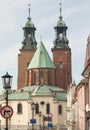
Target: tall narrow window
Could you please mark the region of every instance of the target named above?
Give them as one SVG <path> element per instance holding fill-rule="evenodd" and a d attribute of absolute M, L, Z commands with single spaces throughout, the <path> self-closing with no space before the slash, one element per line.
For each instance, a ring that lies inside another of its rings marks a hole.
<path fill-rule="evenodd" d="M 36 83 L 36 72 L 34 72 L 34 79 L 33 77 L 34 81 L 33 81 L 35 85 Z"/>
<path fill-rule="evenodd" d="M 39 105 L 40 104 L 36 103 L 36 109 L 35 107 L 36 113 L 37 115 L 39 112 Z"/>
<path fill-rule="evenodd" d="M 41 85 L 43 85 L 44 79 L 43 75 L 43 71 L 41 71 L 40 74 L 40 81 Z"/>
<path fill-rule="evenodd" d="M 49 114 L 50 112 L 50 104 L 48 102 L 46 105 L 46 113 Z"/>
<path fill-rule="evenodd" d="M 48 85 L 51 85 L 50 78 L 50 71 L 48 69 Z"/>
<path fill-rule="evenodd" d="M 17 106 L 17 113 L 22 113 L 22 104 L 20 102 Z"/>
<path fill-rule="evenodd" d="M 59 36 L 60 40 L 62 40 L 62 33 L 60 33 Z"/>
<path fill-rule="evenodd" d="M 58 114 L 62 114 L 62 105 L 59 105 L 58 108 Z"/>

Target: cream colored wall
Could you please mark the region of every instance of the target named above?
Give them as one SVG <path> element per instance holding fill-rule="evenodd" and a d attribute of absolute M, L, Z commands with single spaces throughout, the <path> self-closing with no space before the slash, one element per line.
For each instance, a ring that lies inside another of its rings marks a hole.
<path fill-rule="evenodd" d="M 64 124 L 63 125 L 65 124 L 66 116 L 66 101 L 59 101 L 59 102 L 54 100 L 53 97 L 47 97 L 49 96 L 44 97 L 44 96 L 42 97 L 34 97 L 32 101 L 35 103 L 38 103 L 39 105 L 39 110 L 41 111 L 44 116 L 49 116 L 46 113 L 46 105 L 48 102 L 50 105 L 50 111 L 52 114 L 53 115 L 52 120 L 53 125 L 62 124 L 60 125 Z M 31 101 L 9 101 L 9 105 L 12 107 L 14 112 L 12 118 L 11 116 L 10 123 L 8 124 L 13 125 L 28 125 L 28 121 L 30 126 L 31 125 L 30 123 L 30 119 L 32 119 L 31 103 Z M 21 114 L 17 114 L 17 107 L 18 103 L 21 103 L 23 106 L 23 113 Z M 59 115 L 58 112 L 58 105 L 62 105 L 63 111 L 62 110 L 62 115 Z M 39 115 L 34 113 L 34 117 L 35 117 L 37 123 L 35 124 L 37 124 L 41 123 L 39 121 Z M 2 121 L 2 123 L 0 124 L 5 125 L 5 120 L 0 114 L 0 118 Z M 42 106 L 41 103 L 41 101 L 44 101 L 45 103 L 45 105 Z M 49 122 L 45 121 L 45 125 L 49 124 L 47 123 Z M 5 101 L 3 104 L 4 107 L 5 103 Z M 43 123 L 42 121 L 41 124 Z"/>
<path fill-rule="evenodd" d="M 43 97 L 35 97 L 33 98 L 36 104 L 37 103 L 38 103 L 40 107 L 39 107 L 41 112 L 46 116 L 48 116 L 46 113 L 46 105 L 48 102 L 50 105 L 50 112 L 51 112 L 53 116 L 52 121 L 53 124 L 56 125 L 59 123 L 60 124 L 64 124 L 66 119 L 66 101 L 61 101 L 57 102 L 59 101 L 54 101 L 53 97 L 47 97 L 49 96 L 45 97 L 41 98 Z M 61 105 L 62 105 L 63 110 L 61 115 L 58 114 L 58 106 Z M 45 105 L 42 106 L 40 103 L 42 101 L 46 102 L 45 103 Z M 47 122 L 46 123 L 47 125 Z"/>
<path fill-rule="evenodd" d="M 28 116 L 28 106 L 27 101 L 12 101 L 14 102 L 10 101 L 9 102 L 8 106 L 9 104 L 13 109 L 13 114 L 10 120 L 12 126 L 13 125 L 27 125 L 28 123 L 28 119 L 29 121 Z M 23 113 L 21 114 L 17 114 L 17 107 L 18 103 L 21 103 L 23 106 Z M 0 116 L 2 120 L 2 125 L 6 124 L 5 123 L 5 118 L 3 118 L 0 114 Z M 3 103 L 3 105 L 4 105 L 4 104 Z"/>

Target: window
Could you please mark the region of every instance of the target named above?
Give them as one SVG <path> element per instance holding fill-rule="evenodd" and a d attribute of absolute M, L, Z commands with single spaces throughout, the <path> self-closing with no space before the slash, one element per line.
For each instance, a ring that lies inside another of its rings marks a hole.
<path fill-rule="evenodd" d="M 59 105 L 58 108 L 58 114 L 62 114 L 62 105 Z"/>
<path fill-rule="evenodd" d="M 63 62 L 59 62 L 59 68 L 61 68 L 62 70 L 63 66 Z"/>
<path fill-rule="evenodd" d="M 48 84 L 50 84 L 50 72 L 48 70 Z"/>
<path fill-rule="evenodd" d="M 42 86 L 43 84 L 44 80 L 43 82 L 44 75 L 43 77 L 43 71 L 41 71 L 40 74 L 40 82 Z"/>
<path fill-rule="evenodd" d="M 62 40 L 62 36 L 63 36 L 61 32 L 59 35 L 60 40 Z"/>
<path fill-rule="evenodd" d="M 34 81 L 34 84 L 36 84 L 36 72 L 34 72 L 34 79 L 33 77 Z"/>
<path fill-rule="evenodd" d="M 22 104 L 20 102 L 17 106 L 17 113 L 22 113 Z"/>
<path fill-rule="evenodd" d="M 50 112 L 50 104 L 48 102 L 46 105 L 46 113 L 49 114 Z"/>
<path fill-rule="evenodd" d="M 35 107 L 36 113 L 37 115 L 39 112 L 39 106 L 37 102 L 36 105 L 36 109 Z"/>

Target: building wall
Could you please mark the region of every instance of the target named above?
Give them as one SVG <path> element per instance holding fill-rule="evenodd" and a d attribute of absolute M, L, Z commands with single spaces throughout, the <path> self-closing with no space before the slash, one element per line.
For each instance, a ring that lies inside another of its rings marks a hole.
<path fill-rule="evenodd" d="M 75 98 L 74 97 L 75 90 L 76 88 L 76 84 L 74 87 L 71 83 L 69 89 L 68 87 L 67 96 L 67 118 L 66 122 L 68 130 L 76 130 L 77 124 L 77 114 L 78 116 L 77 111 L 77 102 Z"/>
<path fill-rule="evenodd" d="M 65 90 L 67 90 L 69 85 L 70 85 L 71 82 L 72 84 L 72 77 L 71 62 L 71 51 L 69 47 L 69 49 L 65 48 L 62 48 L 58 49 L 52 49 L 53 55 L 53 61 L 56 67 L 56 82 L 57 86 L 61 87 Z"/>
<path fill-rule="evenodd" d="M 86 83 L 82 84 L 82 82 L 77 88 L 77 100 L 78 104 L 77 108 L 78 112 L 78 129 L 83 130 L 85 130 L 86 126 L 86 115 L 85 117 L 86 111 L 86 106 L 87 100 L 86 102 L 87 97 L 87 93 L 86 93 L 88 89 L 88 87 Z"/>
<path fill-rule="evenodd" d="M 20 50 L 20 54 L 18 54 L 18 80 L 17 85 L 18 83 L 18 89 L 19 89 L 25 86 L 26 84 L 25 83 L 25 79 L 26 71 L 27 67 L 31 60 L 35 52 L 35 50 Z"/>
<path fill-rule="evenodd" d="M 53 97 L 48 96 L 44 96 L 42 97 L 38 96 L 37 98 L 37 96 L 33 98 L 33 102 L 36 103 L 40 104 L 39 105 L 39 109 L 42 113 L 42 116 L 41 125 L 43 125 L 43 114 L 46 117 L 53 115 L 52 116 L 52 121 L 51 121 L 53 125 L 53 126 L 57 126 L 57 124 L 61 125 L 65 125 L 66 113 L 66 101 L 57 101 L 53 99 Z M 31 105 L 32 101 L 30 100 L 26 101 L 9 101 L 9 105 L 12 107 L 14 112 L 12 117 L 10 118 L 9 123 L 11 126 L 15 125 L 13 126 L 17 126 L 26 125 L 24 126 L 30 125 L 31 127 L 30 120 L 31 118 L 32 120 L 32 114 Z M 39 114 L 34 113 L 34 116 L 36 120 L 36 124 L 34 125 L 38 125 L 40 124 L 39 115 Z M 17 113 L 17 106 L 20 102 L 21 103 L 23 107 L 22 106 L 23 110 L 22 108 L 22 113 Z M 50 111 L 51 115 L 49 113 L 49 116 L 46 112 L 46 104 L 49 103 L 50 103 Z M 62 114 L 58 114 L 58 106 L 61 105 L 62 105 Z M 1 117 L 1 116 L 0 114 L 1 124 L 1 125 L 5 125 L 5 119 Z M 48 121 L 44 121 L 44 125 L 48 126 L 46 125 L 48 125 Z M 43 101 L 46 103 L 43 105 L 41 105 L 41 101 Z M 4 107 L 5 103 L 5 101 L 3 104 Z"/>

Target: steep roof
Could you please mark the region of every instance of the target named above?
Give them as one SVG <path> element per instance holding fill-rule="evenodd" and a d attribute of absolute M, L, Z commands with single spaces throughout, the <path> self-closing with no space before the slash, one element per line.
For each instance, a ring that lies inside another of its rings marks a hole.
<path fill-rule="evenodd" d="M 41 41 L 32 59 L 28 67 L 28 69 L 37 68 L 51 68 L 55 69 L 55 66 L 52 61 L 43 43 L 41 42 L 43 41 Z"/>
<path fill-rule="evenodd" d="M 86 53 L 85 58 L 84 66 L 84 70 L 83 70 L 82 74 L 84 77 L 88 77 L 90 73 L 90 33 L 87 39 Z"/>
<path fill-rule="evenodd" d="M 85 57 L 84 69 L 86 69 L 86 68 L 90 62 L 90 33 L 87 39 L 86 54 Z"/>

